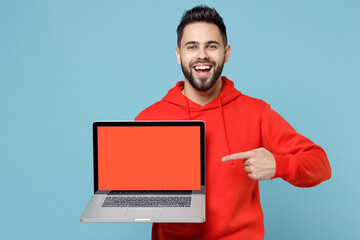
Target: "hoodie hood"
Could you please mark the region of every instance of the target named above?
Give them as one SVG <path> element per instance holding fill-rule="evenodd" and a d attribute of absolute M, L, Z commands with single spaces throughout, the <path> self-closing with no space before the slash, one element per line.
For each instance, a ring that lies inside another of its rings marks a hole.
<path fill-rule="evenodd" d="M 230 80 L 223 76 L 222 77 L 222 90 L 220 94 L 213 100 L 206 105 L 202 106 L 192 101 L 185 96 L 181 92 L 184 88 L 184 81 L 178 82 L 174 88 L 170 89 L 166 96 L 162 100 L 179 106 L 180 107 L 188 109 L 188 111 L 196 112 L 197 111 L 202 111 L 220 107 L 228 103 L 233 101 L 238 98 L 242 93 L 234 88 L 234 83 Z"/>

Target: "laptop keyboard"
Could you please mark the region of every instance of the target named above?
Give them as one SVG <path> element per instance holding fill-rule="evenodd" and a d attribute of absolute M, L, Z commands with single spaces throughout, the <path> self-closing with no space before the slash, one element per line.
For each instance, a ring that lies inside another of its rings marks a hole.
<path fill-rule="evenodd" d="M 105 198 L 102 207 L 191 207 L 191 198 L 190 196 L 162 197 L 156 196 L 152 197 L 128 196 L 109 196 Z"/>

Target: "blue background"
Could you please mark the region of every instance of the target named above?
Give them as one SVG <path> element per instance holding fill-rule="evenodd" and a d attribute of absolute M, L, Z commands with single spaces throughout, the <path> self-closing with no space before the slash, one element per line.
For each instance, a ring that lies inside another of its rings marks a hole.
<path fill-rule="evenodd" d="M 143 109 L 163 97 L 183 76 L 175 57 L 176 29 L 183 11 L 203 2 L 190 1 L 10 1 L 0 0 L 0 158 L 1 162 L 0 239 L 107 239 L 150 239 L 151 224 L 113 223 L 80 223 L 79 218 L 93 192 L 91 123 L 95 120 L 131 120 Z M 215 7 L 224 18 L 232 51 L 230 60 L 225 66 L 223 74 L 233 80 L 237 88 L 245 94 L 265 100 L 294 126 L 297 131 L 324 147 L 331 163 L 333 174 L 331 179 L 314 188 L 306 189 L 297 188 L 280 179 L 260 182 L 266 232 L 265 239 L 353 239 L 358 238 L 360 189 L 358 185 L 359 159 L 359 141 L 360 19 L 360 1 L 285 1 L 205 1 L 208 6 Z"/>

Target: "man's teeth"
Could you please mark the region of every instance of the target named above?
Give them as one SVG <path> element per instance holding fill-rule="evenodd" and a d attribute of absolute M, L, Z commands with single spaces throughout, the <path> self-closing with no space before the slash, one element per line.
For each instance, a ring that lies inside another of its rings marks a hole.
<path fill-rule="evenodd" d="M 195 69 L 197 70 L 201 70 L 210 69 L 210 66 L 196 66 Z"/>

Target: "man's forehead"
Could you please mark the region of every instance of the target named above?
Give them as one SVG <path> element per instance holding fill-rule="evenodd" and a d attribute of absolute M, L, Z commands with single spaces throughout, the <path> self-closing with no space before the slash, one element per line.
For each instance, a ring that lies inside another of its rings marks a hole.
<path fill-rule="evenodd" d="M 195 22 L 197 23 L 192 23 L 185 26 L 182 37 L 181 42 L 182 45 L 186 44 L 187 42 L 191 42 L 206 43 L 210 41 L 219 42 L 217 43 L 223 44 L 223 42 L 220 30 L 217 25 L 211 23 L 199 22 Z"/>

